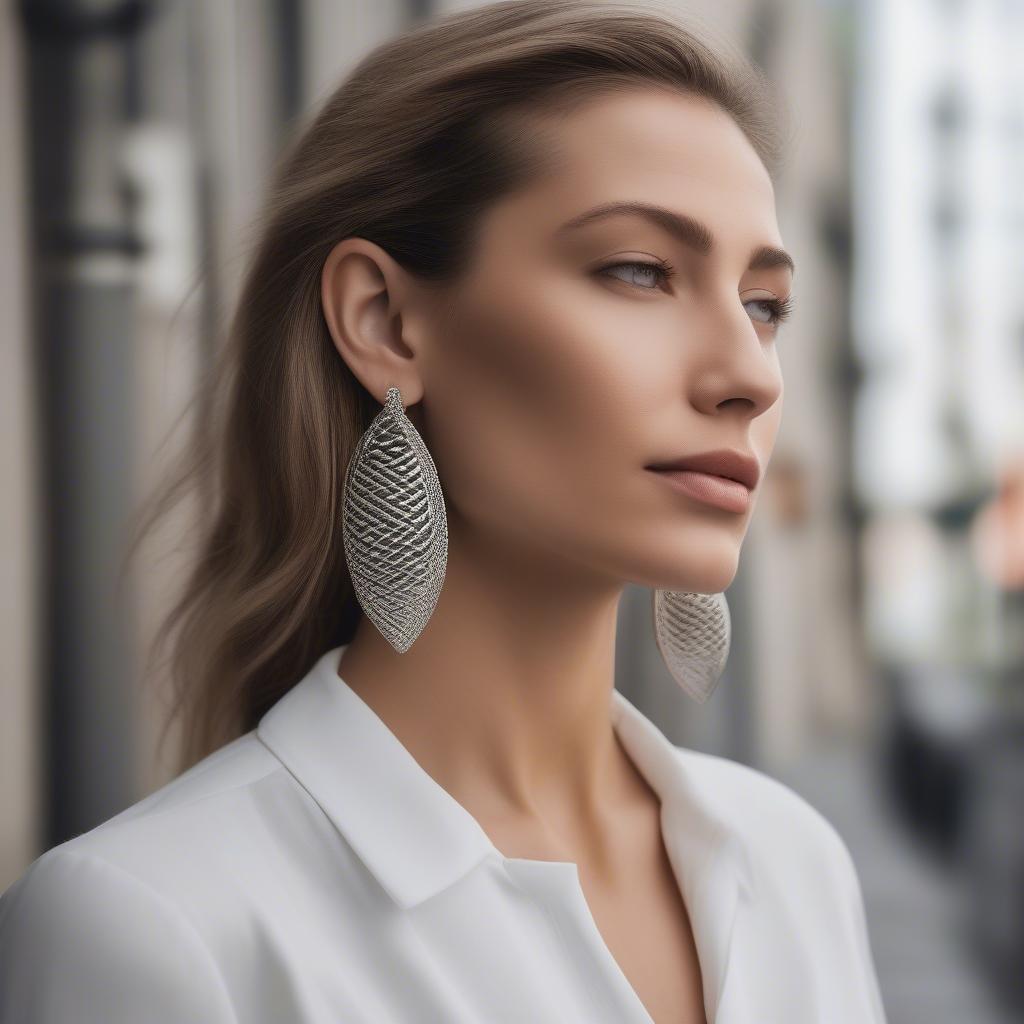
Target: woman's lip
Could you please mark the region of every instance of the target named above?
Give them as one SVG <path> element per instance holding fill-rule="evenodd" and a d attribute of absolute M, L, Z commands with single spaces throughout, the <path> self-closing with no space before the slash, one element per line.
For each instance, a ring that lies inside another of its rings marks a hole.
<path fill-rule="evenodd" d="M 690 470 L 672 469 L 670 470 L 652 470 L 674 487 L 698 501 L 730 511 L 740 513 L 748 511 L 752 493 L 744 484 L 731 479 L 707 473 Z"/>

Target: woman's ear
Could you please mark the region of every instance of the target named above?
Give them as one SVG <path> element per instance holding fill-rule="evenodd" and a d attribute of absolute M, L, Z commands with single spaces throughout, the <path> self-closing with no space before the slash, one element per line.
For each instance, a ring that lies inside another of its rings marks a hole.
<path fill-rule="evenodd" d="M 414 404 L 422 398 L 423 386 L 416 360 L 417 353 L 410 340 L 402 303 L 411 300 L 412 292 L 407 273 L 378 245 L 364 238 L 350 237 L 337 244 L 330 252 L 323 266 L 321 278 L 321 303 L 330 335 L 339 353 L 358 380 L 383 404 L 389 386 L 399 386 L 405 407 Z"/>

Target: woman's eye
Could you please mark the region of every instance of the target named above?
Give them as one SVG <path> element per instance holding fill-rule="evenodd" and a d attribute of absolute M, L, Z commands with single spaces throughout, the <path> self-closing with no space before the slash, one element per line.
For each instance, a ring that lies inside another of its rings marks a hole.
<path fill-rule="evenodd" d="M 784 300 L 774 298 L 764 298 L 749 300 L 743 305 L 757 307 L 762 317 L 754 317 L 760 321 L 775 326 L 788 319 L 792 311 L 793 300 L 791 296 Z"/>
<path fill-rule="evenodd" d="M 667 262 L 654 263 L 642 261 L 630 261 L 610 265 L 602 269 L 602 273 L 625 268 L 629 276 L 612 275 L 628 284 L 647 290 L 652 290 L 672 277 L 673 269 Z M 651 282 L 653 279 L 653 287 L 648 284 L 639 282 Z"/>

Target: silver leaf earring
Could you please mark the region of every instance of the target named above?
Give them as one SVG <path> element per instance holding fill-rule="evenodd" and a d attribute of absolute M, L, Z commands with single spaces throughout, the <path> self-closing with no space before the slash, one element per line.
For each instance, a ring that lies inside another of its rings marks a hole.
<path fill-rule="evenodd" d="M 405 413 L 399 387 L 388 387 L 384 406 L 358 440 L 346 472 L 342 505 L 342 527 L 344 551 L 355 594 L 363 612 L 398 653 L 405 653 L 423 630 L 437 603 L 446 571 L 448 540 L 445 504 L 433 459 L 415 426 Z"/>
<path fill-rule="evenodd" d="M 727 602 L 724 593 L 707 594 L 655 589 L 652 600 L 656 639 L 660 653 L 673 678 L 691 698 L 701 703 L 706 701 L 719 681 L 728 656 L 731 637 L 731 621 Z"/>

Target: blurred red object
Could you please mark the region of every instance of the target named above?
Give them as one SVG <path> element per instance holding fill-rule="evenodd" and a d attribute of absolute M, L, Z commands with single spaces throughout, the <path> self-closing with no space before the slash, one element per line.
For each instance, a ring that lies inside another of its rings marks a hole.
<path fill-rule="evenodd" d="M 1006 590 L 1024 589 L 1024 455 L 1009 462 L 1000 474 L 995 496 L 977 512 L 971 527 L 971 544 L 976 559 L 983 573 L 997 585 Z"/>

